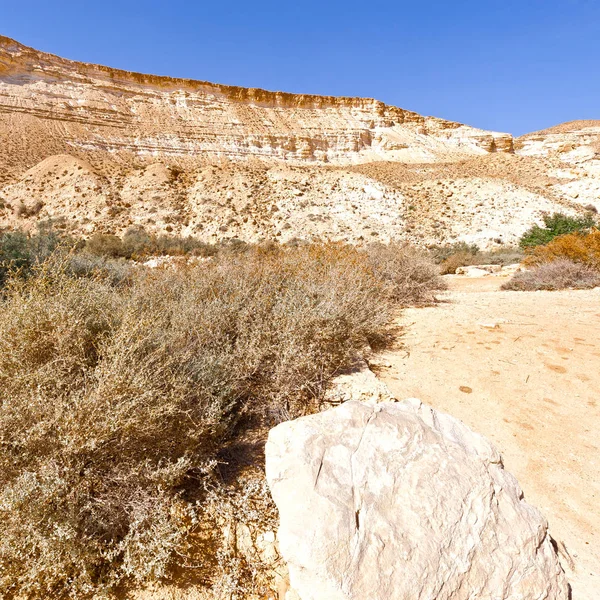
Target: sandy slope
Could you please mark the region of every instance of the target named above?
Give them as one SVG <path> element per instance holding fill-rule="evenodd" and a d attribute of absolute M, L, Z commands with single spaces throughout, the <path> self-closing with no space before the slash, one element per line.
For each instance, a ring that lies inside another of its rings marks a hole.
<path fill-rule="evenodd" d="M 573 587 L 573 600 L 596 600 L 600 595 L 600 334 L 600 290 L 526 293 L 498 291 L 501 278 L 470 279 L 454 276 L 445 302 L 435 307 L 405 310 L 400 323 L 406 327 L 403 349 L 387 356 L 392 367 L 380 374 L 398 398 L 415 397 L 462 420 L 474 429 L 492 439 L 502 452 L 507 469 L 517 476 L 529 501 L 538 507 L 549 520 L 551 533 L 558 544 L 561 560 Z"/>

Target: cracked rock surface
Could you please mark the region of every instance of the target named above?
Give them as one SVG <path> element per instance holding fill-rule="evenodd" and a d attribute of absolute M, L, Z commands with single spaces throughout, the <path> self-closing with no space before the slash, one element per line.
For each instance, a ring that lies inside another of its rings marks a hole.
<path fill-rule="evenodd" d="M 351 401 L 328 411 L 281 424 L 271 430 L 266 447 L 267 480 L 280 514 L 279 545 L 290 572 L 291 587 L 301 600 L 434 599 L 555 600 L 568 598 L 568 585 L 548 535 L 546 521 L 536 509 L 525 502 L 517 480 L 503 469 L 500 455 L 489 442 L 456 419 L 425 406 L 415 399 L 403 402 L 374 405 Z"/>

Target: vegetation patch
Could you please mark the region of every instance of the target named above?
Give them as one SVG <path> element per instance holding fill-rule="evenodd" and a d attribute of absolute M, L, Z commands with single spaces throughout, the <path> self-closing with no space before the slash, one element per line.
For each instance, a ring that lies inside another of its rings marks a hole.
<path fill-rule="evenodd" d="M 544 215 L 543 220 L 543 226 L 535 225 L 522 235 L 520 242 L 520 246 L 525 249 L 547 244 L 557 237 L 566 234 L 588 230 L 597 224 L 597 217 L 591 212 L 582 217 L 575 217 L 566 215 L 562 213 L 554 213 L 551 215 Z"/>
<path fill-rule="evenodd" d="M 500 265 L 506 265 L 520 262 L 523 257 L 523 252 L 521 248 L 510 246 L 502 246 L 494 250 L 487 251 L 483 251 L 475 244 L 470 244 L 463 242 L 457 242 L 457 243 L 440 246 L 431 246 L 428 250 L 432 258 L 440 267 L 440 271 L 442 275 L 449 274 L 455 274 L 457 268 L 465 266 L 489 264 Z"/>
<path fill-rule="evenodd" d="M 11 271 L 18 271 L 27 272 L 35 265 L 49 257 L 61 244 L 67 244 L 67 240 L 63 238 L 56 232 L 50 228 L 42 226 L 36 233 L 29 235 L 20 231 L 12 231 L 0 232 L 0 285 L 2 285 Z"/>
<path fill-rule="evenodd" d="M 419 253 L 403 246 L 379 247 L 364 252 L 342 244 L 283 247 L 274 244 L 249 248 L 243 253 L 222 253 L 209 262 L 166 269 L 133 268 L 122 262 L 58 251 L 44 261 L 31 265 L 26 278 L 20 270 L 8 271 L 0 306 L 0 596 L 10 598 L 85 598 L 111 595 L 116 589 L 169 579 L 178 568 L 196 572 L 207 587 L 242 589 L 245 570 L 236 558 L 228 573 L 215 567 L 224 564 L 217 517 L 261 501 L 260 480 L 252 492 L 218 492 L 226 489 L 224 470 L 233 468 L 244 444 L 279 421 L 316 410 L 330 378 L 354 361 L 366 344 L 382 343 L 389 338 L 390 324 L 400 304 L 431 302 L 440 286 L 436 268 Z"/>
<path fill-rule="evenodd" d="M 563 259 L 584 264 L 600 271 L 600 229 L 594 228 L 587 232 L 577 232 L 560 236 L 555 238 L 550 242 L 543 246 L 537 246 L 530 251 L 524 262 L 529 265 L 538 265 Z"/>
<path fill-rule="evenodd" d="M 512 279 L 504 284 L 501 289 L 505 290 L 524 291 L 575 289 L 588 289 L 600 286 L 600 271 L 581 263 L 566 259 L 559 259 L 552 262 L 545 263 L 535 267 L 531 270 L 520 272 L 514 275 Z"/>
<path fill-rule="evenodd" d="M 100 256 L 134 259 L 149 256 L 180 256 L 184 255 L 209 256 L 217 254 L 218 250 L 217 246 L 203 242 L 193 237 L 184 237 L 173 235 L 161 235 L 149 234 L 143 227 L 135 227 L 127 230 L 122 238 L 111 234 L 96 233 L 89 238 L 86 243 L 86 249 L 89 253 Z"/>

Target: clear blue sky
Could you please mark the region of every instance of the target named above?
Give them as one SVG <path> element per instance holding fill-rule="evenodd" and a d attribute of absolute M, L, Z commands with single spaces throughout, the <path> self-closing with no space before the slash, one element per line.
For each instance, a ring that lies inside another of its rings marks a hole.
<path fill-rule="evenodd" d="M 25 44 L 72 59 L 109 65 L 117 68 L 291 92 L 373 97 L 424 114 L 433 115 L 485 128 L 520 134 L 574 119 L 600 119 L 600 0 L 425 0 L 417 1 L 345 0 L 276 0 L 182 1 L 0 0 L 0 32 Z"/>

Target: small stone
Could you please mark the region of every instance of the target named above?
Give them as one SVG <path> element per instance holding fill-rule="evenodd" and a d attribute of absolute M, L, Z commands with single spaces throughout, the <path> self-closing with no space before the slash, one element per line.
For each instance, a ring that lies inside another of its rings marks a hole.
<path fill-rule="evenodd" d="M 482 323 L 478 323 L 478 324 L 481 328 L 490 329 L 498 329 L 500 328 L 500 324 L 496 322 L 480 322 Z"/>

